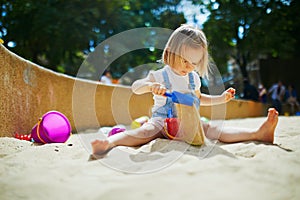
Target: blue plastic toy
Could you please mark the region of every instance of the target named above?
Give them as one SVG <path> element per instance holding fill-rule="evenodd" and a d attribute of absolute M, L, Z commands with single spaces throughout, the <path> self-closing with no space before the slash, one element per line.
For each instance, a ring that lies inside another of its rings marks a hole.
<path fill-rule="evenodd" d="M 174 103 L 185 104 L 183 105 L 193 106 L 194 102 L 194 98 L 190 95 L 181 93 L 176 91 L 174 91 L 171 93 L 166 92 L 164 96 L 171 97 L 171 98 Z"/>

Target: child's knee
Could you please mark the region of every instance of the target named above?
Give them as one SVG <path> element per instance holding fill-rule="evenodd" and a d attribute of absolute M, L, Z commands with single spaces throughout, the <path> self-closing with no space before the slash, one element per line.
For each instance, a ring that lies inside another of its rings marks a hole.
<path fill-rule="evenodd" d="M 150 138 L 154 137 L 159 134 L 161 130 L 158 128 L 154 126 L 149 125 L 151 126 L 149 126 L 145 125 L 147 126 L 143 126 L 139 128 L 140 129 L 136 131 L 138 131 L 138 135 L 144 138 Z"/>
<path fill-rule="evenodd" d="M 205 133 L 207 133 L 208 129 L 209 131 L 210 125 L 209 123 L 208 123 L 202 123 L 202 126 Z"/>

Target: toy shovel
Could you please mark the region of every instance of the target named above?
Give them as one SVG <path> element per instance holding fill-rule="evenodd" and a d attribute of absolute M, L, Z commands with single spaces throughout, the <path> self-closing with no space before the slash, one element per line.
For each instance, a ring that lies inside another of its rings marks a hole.
<path fill-rule="evenodd" d="M 193 97 L 187 94 L 185 94 L 175 91 L 174 91 L 171 93 L 166 92 L 164 96 L 171 97 L 171 98 L 174 103 L 185 104 L 183 105 L 193 106 L 194 102 L 194 101 Z"/>

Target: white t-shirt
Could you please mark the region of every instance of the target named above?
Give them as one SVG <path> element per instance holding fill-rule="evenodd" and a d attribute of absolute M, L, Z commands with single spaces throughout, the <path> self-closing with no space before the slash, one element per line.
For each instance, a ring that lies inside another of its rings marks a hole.
<path fill-rule="evenodd" d="M 155 71 L 151 71 L 148 76 L 153 76 L 156 82 L 158 82 L 166 86 L 163 76 L 162 71 L 166 69 L 171 87 L 171 91 L 177 91 L 183 93 L 190 93 L 189 84 L 189 76 L 188 74 L 184 76 L 177 75 L 167 64 L 165 67 L 159 70 Z M 160 95 L 154 95 L 153 97 L 154 101 L 154 105 L 152 109 L 152 113 L 153 112 L 160 107 L 165 105 L 166 101 L 166 97 L 164 97 Z M 193 71 L 195 90 L 199 90 L 201 86 L 201 83 L 199 75 L 195 72 Z"/>
<path fill-rule="evenodd" d="M 277 91 L 279 86 L 278 84 L 274 84 L 269 90 L 270 93 L 272 93 L 271 96 L 272 99 L 275 100 L 276 100 L 276 99 L 281 101 L 281 97 L 283 97 L 285 93 L 285 88 L 282 84 L 280 92 L 278 95 Z"/>
<path fill-rule="evenodd" d="M 107 84 L 112 84 L 112 83 L 111 79 L 105 76 L 101 76 L 100 82 Z"/>

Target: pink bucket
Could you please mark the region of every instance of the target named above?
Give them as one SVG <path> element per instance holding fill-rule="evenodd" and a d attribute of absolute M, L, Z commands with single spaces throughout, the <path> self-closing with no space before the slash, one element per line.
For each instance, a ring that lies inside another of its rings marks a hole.
<path fill-rule="evenodd" d="M 41 143 L 64 143 L 70 137 L 71 133 L 71 127 L 69 122 L 66 116 L 61 113 L 57 111 L 49 111 L 40 118 L 38 123 L 33 127 L 31 133 L 31 137 L 33 138 L 34 142 Z"/>

